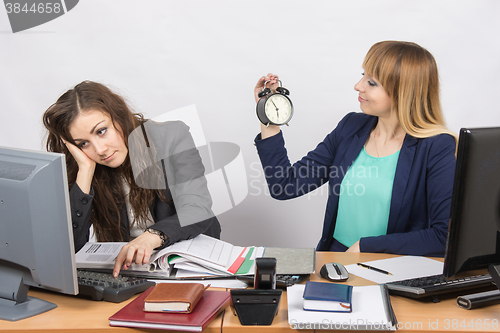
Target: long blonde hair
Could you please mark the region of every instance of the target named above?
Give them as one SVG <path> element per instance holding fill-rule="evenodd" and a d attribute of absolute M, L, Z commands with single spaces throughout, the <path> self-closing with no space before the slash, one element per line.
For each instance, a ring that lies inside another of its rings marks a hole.
<path fill-rule="evenodd" d="M 417 138 L 425 138 L 441 134 L 450 134 L 458 141 L 457 135 L 446 127 L 439 96 L 439 79 L 436 61 L 429 51 L 415 43 L 398 41 L 381 41 L 372 46 L 365 57 L 363 64 L 364 71 L 379 81 L 392 101 L 392 111 L 396 112 L 400 125 L 407 134 Z"/>

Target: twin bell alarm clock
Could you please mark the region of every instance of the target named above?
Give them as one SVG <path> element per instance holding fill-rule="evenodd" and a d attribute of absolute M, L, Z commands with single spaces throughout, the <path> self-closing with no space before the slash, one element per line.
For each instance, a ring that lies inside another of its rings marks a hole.
<path fill-rule="evenodd" d="M 266 81 L 262 90 L 258 94 L 259 100 L 256 107 L 257 117 L 265 126 L 274 125 L 280 126 L 286 124 L 287 126 L 293 115 L 293 106 L 291 101 L 288 96 L 289 94 L 289 90 L 283 87 L 281 81 L 278 80 L 280 86 L 276 88 L 276 92 L 272 93 L 271 89 L 266 87 L 269 81 Z"/>

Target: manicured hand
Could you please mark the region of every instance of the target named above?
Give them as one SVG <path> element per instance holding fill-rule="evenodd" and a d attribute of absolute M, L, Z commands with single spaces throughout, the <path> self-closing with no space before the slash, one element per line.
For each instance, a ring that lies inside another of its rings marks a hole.
<path fill-rule="evenodd" d="M 271 89 L 272 93 L 279 86 L 278 81 L 279 79 L 277 75 L 270 73 L 266 76 L 262 76 L 258 81 L 254 89 L 254 96 L 257 103 L 260 99 L 258 95 L 260 91 L 266 87 Z M 264 139 L 279 134 L 280 130 L 279 126 L 274 125 L 262 124 L 261 122 L 261 138 Z M 279 112 L 277 107 L 275 112 Z"/>
<path fill-rule="evenodd" d="M 129 268 L 132 263 L 141 264 L 148 264 L 154 249 L 160 246 L 162 242 L 161 237 L 146 231 L 135 239 L 123 246 L 116 259 L 113 271 L 113 276 L 118 277 L 121 267 L 125 270 Z"/>
<path fill-rule="evenodd" d="M 257 103 L 259 99 L 258 94 L 264 87 L 266 81 L 269 81 L 266 86 L 266 87 L 271 89 L 273 92 L 279 86 L 278 81 L 279 80 L 278 76 L 270 73 L 266 76 L 263 76 L 258 80 L 254 89 L 254 94 L 255 100 Z"/>

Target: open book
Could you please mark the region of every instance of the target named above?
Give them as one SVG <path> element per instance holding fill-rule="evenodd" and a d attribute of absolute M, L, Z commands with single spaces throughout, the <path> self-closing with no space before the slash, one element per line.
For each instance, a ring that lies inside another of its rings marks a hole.
<path fill-rule="evenodd" d="M 255 258 L 263 256 L 264 247 L 247 247 L 235 246 L 229 243 L 202 234 L 194 238 L 179 242 L 154 253 L 148 265 L 141 265 L 133 264 L 128 270 L 135 271 L 158 272 L 169 277 L 173 269 L 187 271 L 192 276 L 221 275 L 250 275 L 255 273 Z M 112 269 L 116 258 L 121 249 L 126 243 L 106 242 L 102 243 L 88 242 L 76 255 L 76 268 Z"/>

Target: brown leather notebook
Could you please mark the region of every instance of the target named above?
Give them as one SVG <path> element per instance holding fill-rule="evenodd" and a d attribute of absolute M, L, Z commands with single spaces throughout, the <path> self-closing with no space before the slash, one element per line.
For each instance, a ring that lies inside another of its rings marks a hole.
<path fill-rule="evenodd" d="M 201 332 L 215 320 L 229 305 L 231 297 L 230 292 L 226 291 L 222 291 L 206 290 L 196 306 L 192 312 L 188 314 L 184 313 L 166 312 L 147 312 L 143 311 L 145 299 L 154 288 L 154 286 L 138 296 L 116 313 L 109 318 L 111 326 L 157 329 L 180 331 L 186 331 Z M 219 322 L 215 324 L 213 332 L 220 332 L 221 318 Z M 136 331 L 140 333 L 145 331 Z"/>
<path fill-rule="evenodd" d="M 144 311 L 149 312 L 164 312 L 187 313 L 191 313 L 204 293 L 205 289 L 204 285 L 199 283 L 158 283 L 150 294 L 146 298 L 144 302 Z"/>

